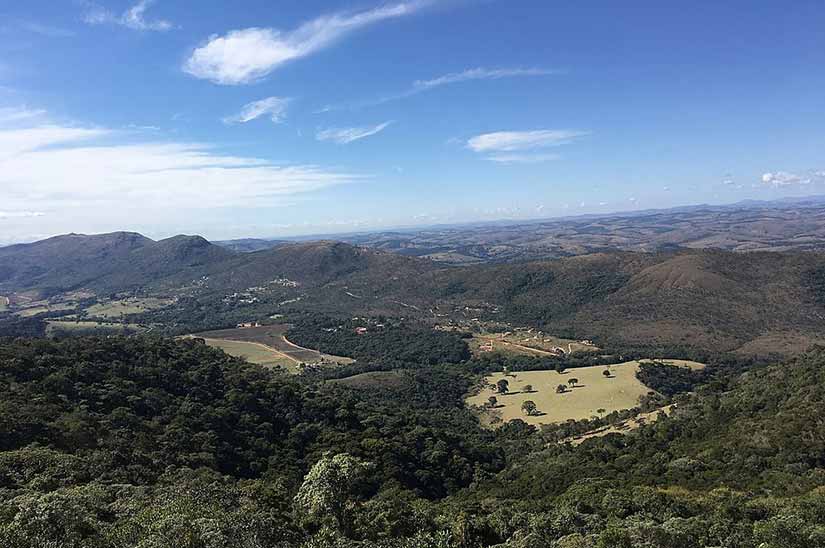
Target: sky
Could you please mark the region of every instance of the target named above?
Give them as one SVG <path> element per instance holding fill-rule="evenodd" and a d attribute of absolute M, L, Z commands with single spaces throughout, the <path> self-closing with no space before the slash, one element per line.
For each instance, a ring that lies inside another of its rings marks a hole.
<path fill-rule="evenodd" d="M 196 0 L 31 0 L 0 3 L 0 245 L 34 240 L 68 232 L 93 233 L 130 229 L 157 239 L 185 232 L 213 239 L 290 236 L 508 219 L 519 220 L 825 193 L 825 4 L 820 1 L 558 2 L 543 0 Z"/>

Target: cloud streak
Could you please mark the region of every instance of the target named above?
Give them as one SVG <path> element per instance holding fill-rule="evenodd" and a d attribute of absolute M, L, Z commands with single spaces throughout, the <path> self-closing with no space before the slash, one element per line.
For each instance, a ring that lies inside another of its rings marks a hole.
<path fill-rule="evenodd" d="M 268 116 L 272 122 L 277 124 L 282 122 L 285 118 L 288 106 L 292 99 L 273 96 L 246 104 L 238 114 L 224 118 L 223 121 L 228 124 L 245 123 L 258 119 L 263 116 Z"/>
<path fill-rule="evenodd" d="M 344 128 L 331 128 L 318 131 L 315 138 L 319 141 L 330 141 L 339 144 L 347 144 L 378 134 L 391 125 L 393 121 L 389 121 L 375 126 Z"/>
<path fill-rule="evenodd" d="M 537 68 L 508 68 L 490 69 L 480 67 L 447 74 L 427 80 L 419 80 L 414 82 L 410 88 L 402 92 L 347 107 L 327 105 L 315 113 L 321 113 L 348 108 L 360 108 L 379 105 L 407 98 L 442 87 L 474 81 L 495 80 L 510 78 L 548 76 L 561 73 L 560 71 Z"/>
<path fill-rule="evenodd" d="M 165 19 L 147 20 L 145 16 L 146 12 L 155 0 L 141 0 L 134 5 L 119 16 L 107 9 L 93 3 L 87 3 L 87 10 L 83 18 L 86 23 L 92 25 L 113 24 L 123 26 L 134 30 L 145 31 L 155 31 L 164 32 L 173 29 L 174 25 Z"/>
<path fill-rule="evenodd" d="M 545 152 L 545 149 L 569 144 L 582 137 L 590 134 L 585 131 L 563 129 L 565 130 L 504 131 L 482 134 L 469 139 L 465 146 L 474 152 L 487 155 L 486 159 L 500 163 L 538 163 L 558 159 L 558 155 Z"/>
<path fill-rule="evenodd" d="M 416 0 L 383 6 L 365 11 L 324 15 L 303 24 L 291 31 L 256 27 L 231 31 L 223 35 L 212 36 L 202 45 L 195 48 L 183 66 L 183 70 L 194 77 L 207 80 L 220 85 L 234 85 L 249 84 L 260 80 L 287 62 L 305 57 L 329 47 L 338 41 L 360 29 L 385 21 L 410 15 L 431 4 L 431 0 Z"/>

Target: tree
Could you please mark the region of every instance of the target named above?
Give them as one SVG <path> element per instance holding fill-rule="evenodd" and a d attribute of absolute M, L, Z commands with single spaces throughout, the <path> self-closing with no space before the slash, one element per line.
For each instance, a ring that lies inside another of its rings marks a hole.
<path fill-rule="evenodd" d="M 294 500 L 296 510 L 308 520 L 326 521 L 331 517 L 335 518 L 335 523 L 330 525 L 342 526 L 345 522 L 345 511 L 350 500 L 356 495 L 362 486 L 371 465 L 345 453 L 332 456 L 326 454 L 312 467 L 306 476 Z"/>
<path fill-rule="evenodd" d="M 604 414 L 606 411 L 607 410 L 603 408 L 599 408 L 598 410 L 597 408 L 597 413 L 600 415 Z"/>
<path fill-rule="evenodd" d="M 571 387 L 575 387 L 576 383 L 577 385 L 579 381 L 577 378 L 569 378 L 567 382 Z"/>
<path fill-rule="evenodd" d="M 496 407 L 498 402 L 497 398 L 494 396 L 490 396 L 488 399 L 488 406 L 492 408 Z"/>
<path fill-rule="evenodd" d="M 611 371 L 609 369 L 605 369 L 603 372 L 603 376 L 606 378 L 610 378 L 612 375 Z"/>
<path fill-rule="evenodd" d="M 533 416 L 537 411 L 537 407 L 534 401 L 530 400 L 525 400 L 522 404 L 521 408 L 524 413 L 529 416 Z"/>
<path fill-rule="evenodd" d="M 566 392 L 567 390 L 567 386 L 563 384 L 559 384 L 556 389 L 556 393 L 561 394 Z"/>
<path fill-rule="evenodd" d="M 509 382 L 505 379 L 501 379 L 496 383 L 497 389 L 499 394 L 505 394 L 509 392 Z"/>
<path fill-rule="evenodd" d="M 523 387 L 523 391 L 529 393 L 533 392 L 533 386 L 530 384 L 528 384 Z"/>

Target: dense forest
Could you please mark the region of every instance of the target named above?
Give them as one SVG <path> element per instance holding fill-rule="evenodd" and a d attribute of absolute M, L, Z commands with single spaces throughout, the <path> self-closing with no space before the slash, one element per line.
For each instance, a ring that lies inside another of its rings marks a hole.
<path fill-rule="evenodd" d="M 483 429 L 461 400 L 477 378 L 473 361 L 363 374 L 340 380 L 294 377 L 253 367 L 193 340 L 134 337 L 4 340 L 0 346 L 0 531 L 3 546 L 119 547 L 376 546 L 421 547 L 690 547 L 713 546 L 752 547 L 825 546 L 825 433 L 819 415 L 825 400 L 825 349 L 815 349 L 791 362 L 751 369 L 720 389 L 712 379 L 681 378 L 662 385 L 678 402 L 678 411 L 632 434 L 590 439 L 578 447 L 557 443 L 562 426 L 541 431 L 516 420 L 495 431 Z"/>

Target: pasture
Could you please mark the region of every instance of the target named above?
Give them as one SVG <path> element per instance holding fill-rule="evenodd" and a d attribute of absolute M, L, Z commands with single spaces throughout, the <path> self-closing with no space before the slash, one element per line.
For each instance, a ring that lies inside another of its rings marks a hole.
<path fill-rule="evenodd" d="M 122 333 L 141 332 L 146 331 L 146 327 L 136 324 L 129 324 L 88 321 L 62 320 L 47 320 L 46 332 L 47 336 L 53 336 L 62 332 L 74 333 L 87 332 L 98 334 L 115 333 Z"/>
<path fill-rule="evenodd" d="M 343 364 L 349 364 L 355 362 L 350 358 L 323 354 L 317 351 L 295 345 L 286 339 L 285 334 L 288 329 L 286 325 L 279 324 L 268 326 L 218 330 L 193 334 L 192 336 L 203 338 L 209 340 L 218 340 L 257 344 L 268 348 L 293 362 L 293 368 L 299 364 L 316 364 L 320 363 Z"/>
<path fill-rule="evenodd" d="M 561 374 L 553 370 L 516 372 L 506 376 L 502 373 L 496 373 L 485 377 L 485 387 L 479 393 L 466 398 L 466 404 L 479 407 L 484 422 L 491 425 L 512 420 L 517 418 L 534 425 L 558 423 L 572 419 L 579 420 L 607 414 L 613 411 L 629 409 L 637 406 L 640 398 L 652 391 L 635 377 L 641 362 L 632 361 L 608 366 L 596 366 L 570 369 Z M 510 391 L 503 395 L 488 386 L 496 384 L 500 379 L 507 379 Z M 538 413 L 529 417 L 522 409 L 522 404 L 528 400 L 535 402 Z M 661 360 L 674 365 L 701 369 L 702 364 L 680 360 Z M 487 399 L 491 396 L 498 398 L 496 408 L 489 408 Z M 557 394 L 557 385 L 567 385 L 567 391 Z M 570 378 L 579 380 L 572 387 L 569 382 Z M 532 386 L 532 392 L 524 391 L 527 384 Z M 610 378 L 604 375 L 605 370 L 610 370 Z"/>
<path fill-rule="evenodd" d="M 258 343 L 206 338 L 205 337 L 206 344 L 211 347 L 220 349 L 231 356 L 238 357 L 244 359 L 250 363 L 266 367 L 282 367 L 294 373 L 298 373 L 298 362 L 282 353 L 265 345 Z"/>
<path fill-rule="evenodd" d="M 169 299 L 155 298 L 131 298 L 129 299 L 115 300 L 95 304 L 85 310 L 90 317 L 98 317 L 108 319 L 120 318 L 124 316 L 143 313 L 149 311 L 165 307 L 175 302 Z"/>

